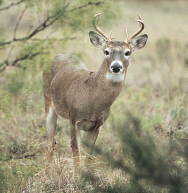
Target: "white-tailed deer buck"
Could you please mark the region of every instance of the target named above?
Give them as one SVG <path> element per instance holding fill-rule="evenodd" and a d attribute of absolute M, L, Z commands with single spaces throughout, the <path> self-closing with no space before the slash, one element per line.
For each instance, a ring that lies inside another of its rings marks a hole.
<path fill-rule="evenodd" d="M 104 59 L 98 71 L 96 72 L 91 71 L 86 68 L 79 58 L 71 55 L 64 55 L 62 54 L 58 55 L 54 58 L 51 71 L 44 73 L 43 77 L 44 83 L 44 92 L 45 108 L 47 133 L 49 141 L 47 156 L 47 166 L 49 163 L 53 154 L 55 142 L 54 136 L 55 134 L 57 117 L 58 115 L 69 120 L 70 124 L 71 138 L 71 145 L 74 159 L 76 164 L 81 161 L 80 134 L 81 130 L 85 131 L 83 139 L 87 144 L 87 153 L 92 155 L 93 148 L 98 135 L 100 126 L 103 124 L 110 114 L 110 108 L 113 103 L 120 93 L 122 89 L 126 75 L 127 68 L 129 64 L 129 58 L 133 51 L 141 49 L 145 46 L 148 37 L 146 34 L 136 37 L 144 28 L 144 24 L 139 14 L 138 17 L 140 18 L 136 21 L 140 23 L 140 29 L 129 37 L 126 30 L 126 41 L 114 41 L 110 33 L 109 37 L 97 27 L 97 20 L 101 13 L 94 16 L 93 24 L 98 33 L 91 31 L 89 33 L 90 40 L 92 44 L 103 51 L 104 55 Z"/>

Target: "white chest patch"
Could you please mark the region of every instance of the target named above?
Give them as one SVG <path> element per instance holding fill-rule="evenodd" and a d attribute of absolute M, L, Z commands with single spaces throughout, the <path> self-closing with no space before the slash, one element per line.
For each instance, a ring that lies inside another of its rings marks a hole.
<path fill-rule="evenodd" d="M 112 81 L 116 82 L 120 82 L 124 80 L 124 75 L 125 77 L 124 73 L 118 73 L 116 74 L 112 72 L 107 72 L 106 77 L 106 79 Z"/>

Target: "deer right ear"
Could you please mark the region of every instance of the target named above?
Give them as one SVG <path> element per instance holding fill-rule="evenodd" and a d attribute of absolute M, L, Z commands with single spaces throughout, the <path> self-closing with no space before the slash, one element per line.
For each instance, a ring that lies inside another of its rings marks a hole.
<path fill-rule="evenodd" d="M 104 48 L 106 45 L 106 41 L 104 37 L 92 31 L 90 31 L 89 34 L 90 40 L 93 45 L 100 49 L 104 49 Z"/>

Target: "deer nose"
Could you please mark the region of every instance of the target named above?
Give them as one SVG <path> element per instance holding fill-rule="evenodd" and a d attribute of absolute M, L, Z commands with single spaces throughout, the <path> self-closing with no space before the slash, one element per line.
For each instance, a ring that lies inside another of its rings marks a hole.
<path fill-rule="evenodd" d="M 122 65 L 121 65 L 117 62 L 115 63 L 112 65 L 111 64 L 111 68 L 114 73 L 118 73 L 122 68 Z"/>

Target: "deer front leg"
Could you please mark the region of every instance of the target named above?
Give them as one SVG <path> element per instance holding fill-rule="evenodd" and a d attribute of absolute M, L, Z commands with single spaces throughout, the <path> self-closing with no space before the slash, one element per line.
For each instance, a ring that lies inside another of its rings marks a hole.
<path fill-rule="evenodd" d="M 86 164 L 89 164 L 92 159 L 90 155 L 94 154 L 93 153 L 94 146 L 99 133 L 99 129 L 101 125 L 97 124 L 94 129 L 89 131 L 85 131 L 82 141 L 82 142 L 85 146 L 86 147 L 85 150 L 87 154 L 86 161 L 85 159 Z"/>
<path fill-rule="evenodd" d="M 82 139 L 82 144 L 86 147 L 84 148 L 87 155 L 86 159 L 86 163 L 89 163 L 91 159 L 91 156 L 89 155 L 92 155 L 95 143 L 98 136 L 100 126 L 103 124 L 103 121 L 99 120 L 98 121 L 94 120 L 93 121 L 86 120 L 78 122 L 77 121 L 77 126 L 79 130 L 83 130 L 84 131 L 84 135 Z"/>
<path fill-rule="evenodd" d="M 54 150 L 54 147 L 56 143 L 54 137 L 56 128 L 57 116 L 57 115 L 54 110 L 52 106 L 49 109 L 49 111 L 47 115 L 46 122 L 47 133 L 49 142 L 48 146 L 47 155 L 47 159 L 46 168 L 50 167 L 49 166 L 49 164 L 52 158 Z"/>
<path fill-rule="evenodd" d="M 75 123 L 74 125 L 70 120 L 71 139 L 71 146 L 74 159 L 74 165 L 76 166 L 81 165 L 81 157 L 80 142 L 80 132 L 77 127 Z"/>

